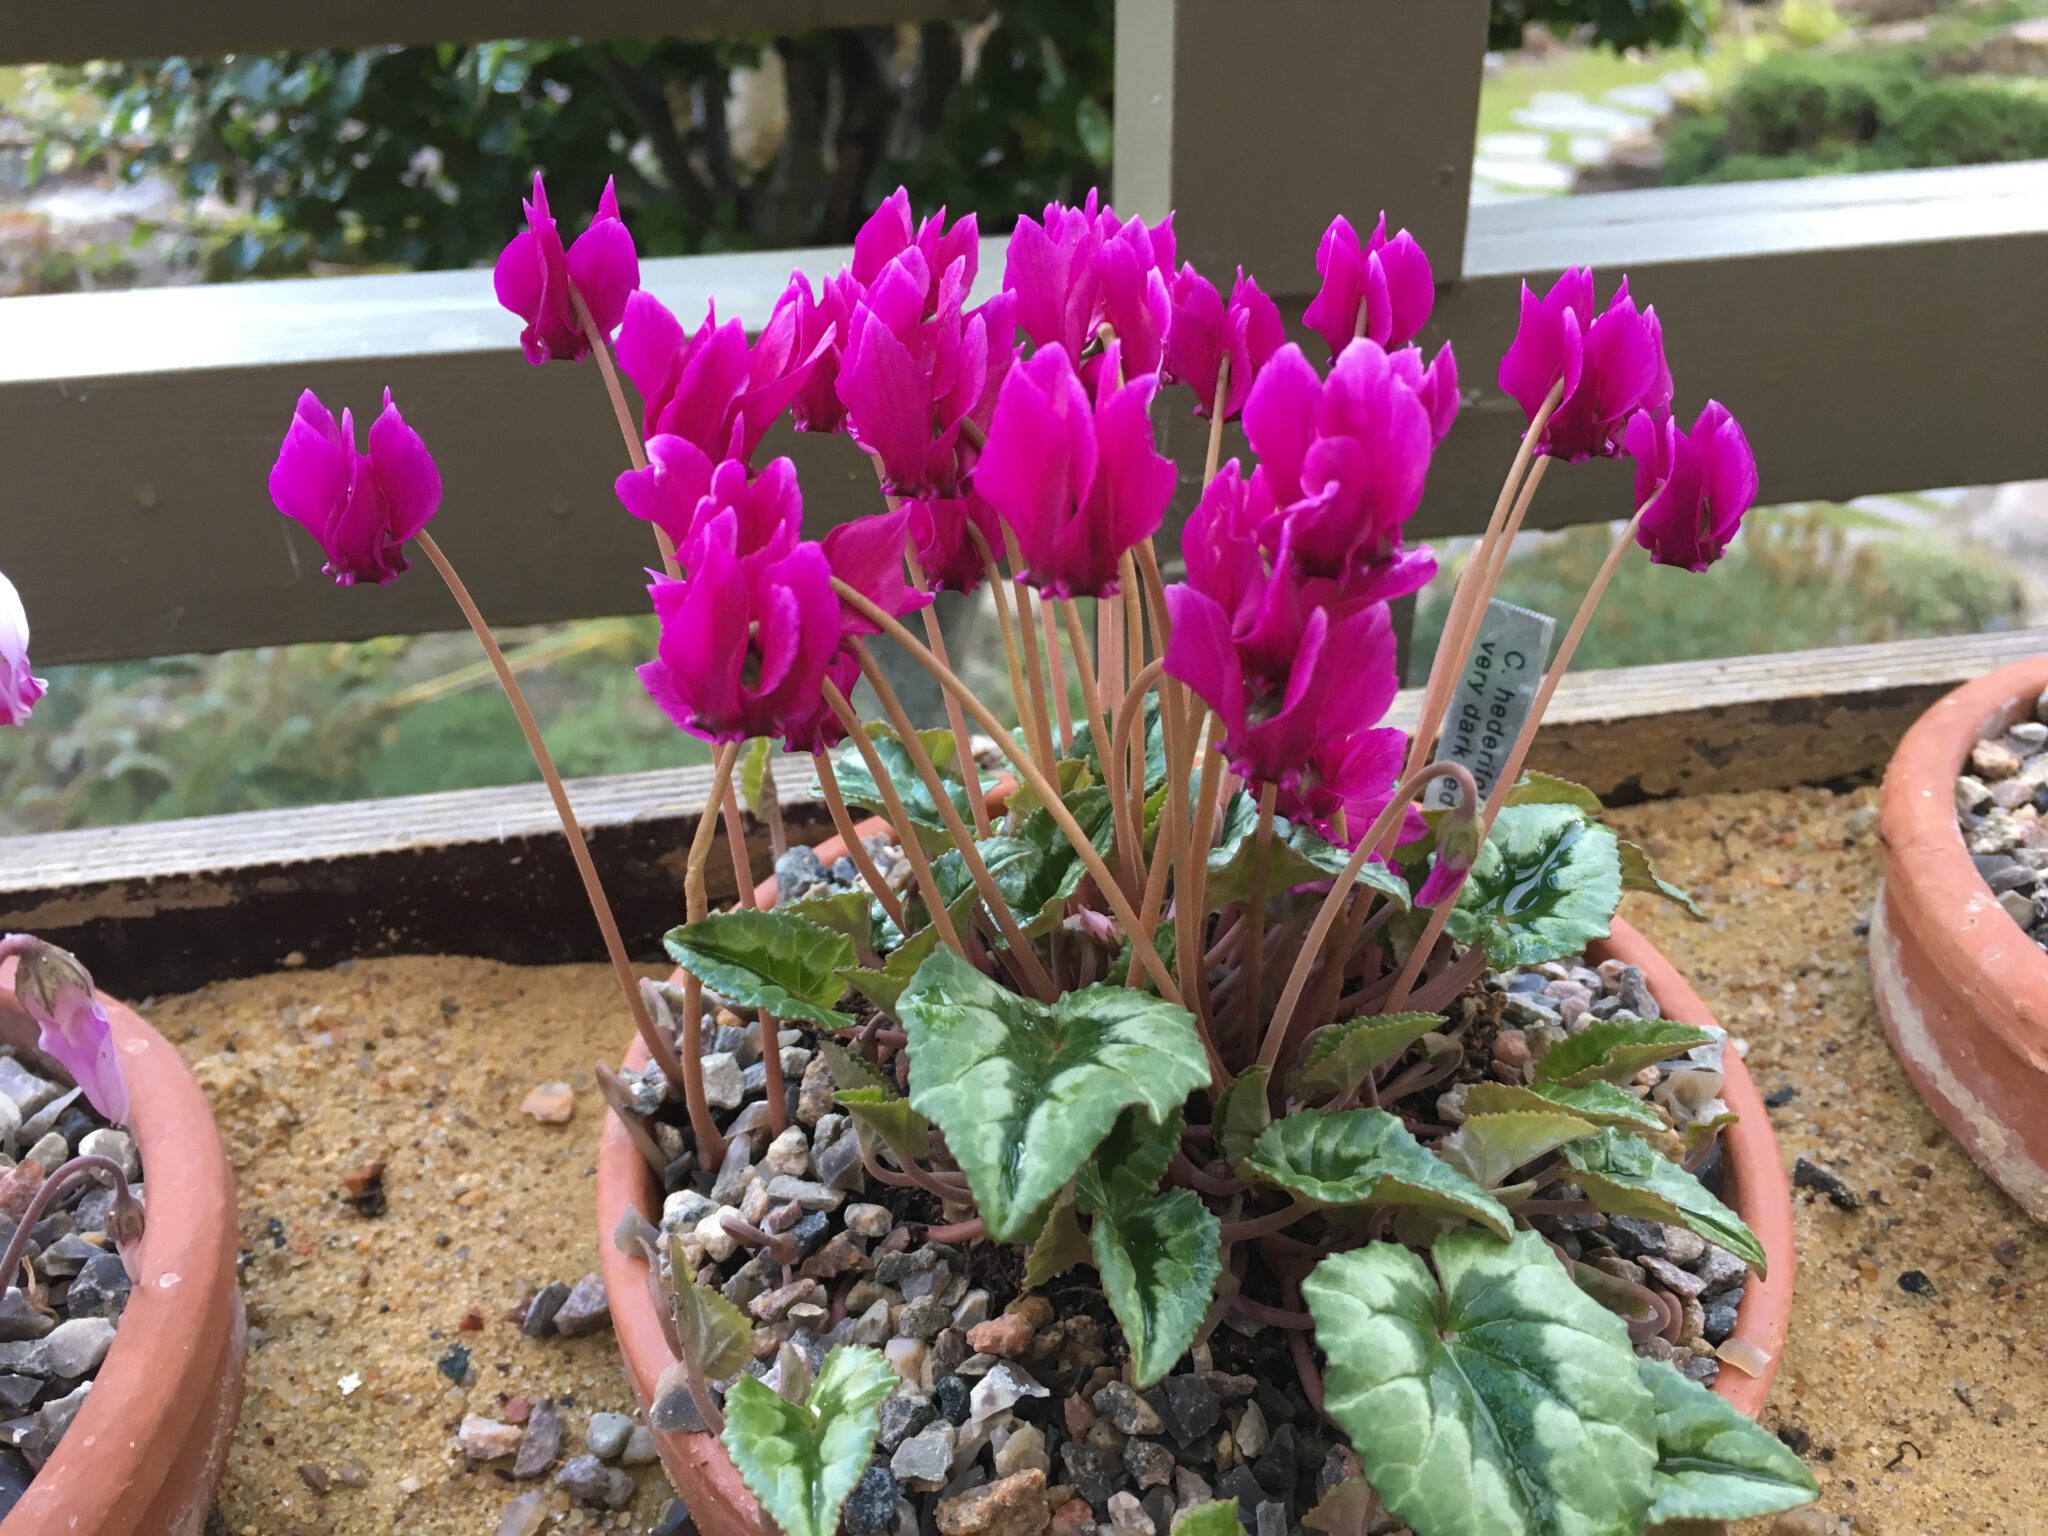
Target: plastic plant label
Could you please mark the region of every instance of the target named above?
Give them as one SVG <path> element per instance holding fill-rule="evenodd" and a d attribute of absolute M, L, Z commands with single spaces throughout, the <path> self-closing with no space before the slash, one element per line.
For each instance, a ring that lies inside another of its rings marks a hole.
<path fill-rule="evenodd" d="M 1528 716 L 1549 654 L 1556 621 L 1550 616 L 1495 599 L 1487 605 L 1465 671 L 1456 683 L 1446 714 L 1438 757 L 1465 766 L 1472 774 L 1482 798 L 1488 794 Z M 1426 808 L 1449 808 L 1458 802 L 1456 782 L 1447 776 L 1430 785 L 1423 800 Z"/>

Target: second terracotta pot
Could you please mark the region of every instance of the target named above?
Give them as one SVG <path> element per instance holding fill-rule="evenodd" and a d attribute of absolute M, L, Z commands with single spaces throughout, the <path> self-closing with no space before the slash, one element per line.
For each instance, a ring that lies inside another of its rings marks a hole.
<path fill-rule="evenodd" d="M 1740 1121 L 1724 1135 L 1729 1202 L 1757 1234 L 1768 1258 L 1769 1278 L 1748 1280 L 1732 1337 L 1754 1345 L 1766 1363 L 1755 1377 L 1724 1364 L 1714 1390 L 1745 1414 L 1757 1415 L 1765 1401 L 1789 1331 L 1795 1261 L 1790 1187 L 1766 1110 L 1738 1055 L 1726 1052 L 1724 1097 Z M 657 1223 L 663 1198 L 658 1182 L 615 1114 L 608 1114 L 601 1140 L 597 1179 L 597 1221 L 611 1314 L 629 1381 L 644 1410 L 651 1409 L 659 1376 L 674 1362 L 649 1291 L 647 1264 L 618 1250 L 610 1237 L 629 1205 Z M 703 1536 L 763 1536 L 761 1513 L 720 1442 L 712 1434 L 655 1434 L 663 1465 Z M 1611 939 L 1589 951 L 1589 960 L 1615 958 L 1639 967 L 1666 1017 L 1699 1026 L 1715 1022 L 1704 1003 L 1646 938 L 1617 918 Z M 819 846 L 818 857 L 828 865 L 846 850 L 837 838 Z M 756 889 L 759 906 L 774 906 L 777 890 L 772 879 Z M 625 1062 L 637 1071 L 646 1065 L 645 1049 L 636 1039 Z M 888 832 L 886 824 L 877 819 L 855 828 L 863 838 Z"/>
<path fill-rule="evenodd" d="M 2048 679 L 2048 656 L 2013 665 L 1952 692 L 1921 717 L 1903 738 L 1885 776 L 1880 810 L 1883 880 L 1870 924 L 1869 947 L 1874 996 L 1893 1046 L 1920 1094 L 1975 1161 L 2036 1220 L 2048 1222 L 2048 956 L 2003 908 L 1970 858 L 1958 821 L 1954 785 L 1975 742 L 2031 717 Z"/>
<path fill-rule="evenodd" d="M 198 1536 L 206 1524 L 240 1412 L 247 1335 L 238 1284 L 235 1187 L 224 1149 L 203 1093 L 175 1049 L 137 1014 L 111 999 L 103 999 L 131 1091 L 133 1134 L 143 1163 L 146 1227 L 138 1255 L 139 1275 L 90 1394 L 57 1448 L 0 1528 L 0 1536 Z M 14 1000 L 11 963 L 0 967 L 0 1038 L 32 1048 L 37 1028 Z"/>

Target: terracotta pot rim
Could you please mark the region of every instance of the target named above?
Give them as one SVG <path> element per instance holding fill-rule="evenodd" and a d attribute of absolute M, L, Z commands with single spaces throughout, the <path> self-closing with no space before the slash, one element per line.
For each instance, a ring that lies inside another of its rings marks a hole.
<path fill-rule="evenodd" d="M 133 1291 L 90 1393 L 63 1439 L 4 1523 L 5 1536 L 85 1536 L 149 1530 L 171 1536 L 198 1531 L 211 1505 L 240 1409 L 245 1332 L 238 1284 L 235 1188 L 225 1151 L 202 1090 L 176 1050 L 133 1010 L 110 998 L 102 998 L 133 1094 L 131 1133 L 142 1157 L 147 1218 Z M 0 1034 L 32 1044 L 36 1028 L 14 999 L 11 967 L 0 964 Z"/>
<path fill-rule="evenodd" d="M 1961 835 L 1953 789 L 1974 744 L 1995 725 L 2002 727 L 2031 712 L 2035 700 L 2048 685 L 2048 655 L 2009 665 L 1952 691 L 1923 714 L 1904 735 L 1887 770 L 1880 796 L 1879 821 L 1887 899 L 1913 916 L 1912 935 L 1937 970 L 1955 984 L 1973 1011 L 2009 1048 L 2041 1072 L 2048 1072 L 2048 1020 L 2026 1002 L 2048 995 L 2048 956 L 2000 905 L 1977 870 Z"/>
<path fill-rule="evenodd" d="M 1724 1099 L 1740 1119 L 1724 1135 L 1725 1155 L 1733 1187 L 1731 1203 L 1752 1227 L 1767 1253 L 1768 1277 L 1749 1276 L 1732 1338 L 1751 1342 L 1764 1353 L 1762 1373 L 1750 1376 L 1724 1363 L 1713 1390 L 1752 1419 L 1762 1410 L 1788 1338 L 1796 1261 L 1790 1185 L 1767 1112 L 1743 1062 L 1731 1047 L 1724 1055 Z M 607 1114 L 601 1139 L 597 1195 L 603 1266 L 614 1326 L 630 1380 L 645 1409 L 651 1406 L 653 1383 L 673 1361 L 648 1291 L 649 1273 L 644 1261 L 619 1251 L 610 1233 L 629 1202 L 651 1220 L 658 1219 L 660 1199 L 652 1174 L 615 1115 Z M 760 1526 L 759 1510 L 720 1441 L 713 1434 L 655 1434 L 664 1464 L 677 1486 L 692 1483 L 692 1511 L 707 1536 Z M 1700 1026 L 1715 1022 L 1705 1004 L 1649 940 L 1617 916 L 1609 939 L 1591 947 L 1587 953 L 1638 965 L 1666 1017 Z M 770 909 L 779 895 L 772 876 L 756 885 L 756 905 Z M 845 852 L 843 839 L 835 837 L 818 846 L 819 858 L 828 863 Z M 637 1070 L 646 1066 L 646 1049 L 636 1037 L 624 1063 Z M 889 829 L 880 817 L 858 822 L 854 831 L 864 838 Z"/>

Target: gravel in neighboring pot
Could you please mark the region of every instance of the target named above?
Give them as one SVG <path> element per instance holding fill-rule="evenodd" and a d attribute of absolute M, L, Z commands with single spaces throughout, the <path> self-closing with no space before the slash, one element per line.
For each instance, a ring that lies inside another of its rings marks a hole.
<path fill-rule="evenodd" d="M 1958 818 L 1966 848 L 2002 908 L 2043 948 L 2048 948 L 2048 804 L 2048 692 L 2035 705 L 2033 718 L 2018 722 L 1998 736 L 1984 738 L 1974 746 L 1955 787 Z"/>
<path fill-rule="evenodd" d="M 779 1031 L 789 1127 L 775 1134 L 764 1097 L 761 1028 L 707 998 L 702 1032 L 704 1055 L 737 1091 L 712 1098 L 729 1148 L 718 1168 L 700 1168 L 680 1129 L 682 1110 L 656 1071 L 623 1075 L 624 1094 L 667 1159 L 659 1233 L 675 1235 L 699 1277 L 756 1320 L 754 1374 L 775 1386 L 785 1344 L 816 1370 L 839 1342 L 881 1348 L 903 1379 L 882 1409 L 880 1443 L 842 1518 L 848 1536 L 1084 1536 L 1166 1536 L 1177 1513 L 1212 1498 L 1234 1498 L 1255 1536 L 1288 1536 L 1330 1487 L 1359 1471 L 1344 1439 L 1308 1405 L 1283 1335 L 1233 1312 L 1172 1376 L 1142 1393 L 1123 1382 L 1121 1340 L 1092 1270 L 1082 1267 L 1020 1296 L 1018 1250 L 929 1241 L 926 1228 L 965 1216 L 922 1191 L 870 1185 L 853 1122 L 834 1107 L 832 1079 L 808 1029 Z M 1747 1272 L 1739 1259 L 1681 1227 L 1596 1215 L 1543 1218 L 1537 1223 L 1566 1255 L 1669 1299 L 1674 1325 L 1637 1346 L 1706 1384 L 1718 1373 L 1715 1347 L 1732 1332 Z M 1432 1090 L 1438 1120 L 1457 1125 L 1470 1083 L 1507 1074 L 1598 1019 L 1660 1016 L 1639 968 L 1611 961 L 1596 968 L 1554 963 L 1485 977 L 1451 1012 L 1466 1047 L 1465 1065 L 1451 1085 Z M 1644 1070 L 1633 1086 L 1678 1128 L 1721 1113 L 1720 1037 L 1683 1060 Z M 796 847 L 777 860 L 778 893 L 790 900 L 858 886 L 857 878 Z M 649 1419 L 658 1430 L 693 1431 L 704 1427 L 679 1369 L 663 1382 Z M 651 1223 L 631 1212 L 612 1239 L 629 1252 L 664 1246 Z M 735 1235 L 730 1217 L 768 1236 L 786 1257 Z M 1694 1170 L 1713 1188 L 1719 1184 L 1717 1143 Z M 895 850 L 880 840 L 870 845 L 885 871 Z"/>
<path fill-rule="evenodd" d="M 0 1518 L 12 1509 L 74 1420 L 110 1347 L 130 1293 L 130 1277 L 105 1229 L 115 1190 L 91 1179 L 77 1179 L 35 1227 L 26 1253 L 34 1285 L 25 1293 L 17 1276 L 0 1296 Z M 103 1120 L 51 1062 L 0 1048 L 0 1205 L 0 1246 L 10 1240 L 47 1174 L 79 1153 L 104 1154 L 124 1169 L 136 1198 L 145 1198 L 139 1154 L 134 1138 Z"/>

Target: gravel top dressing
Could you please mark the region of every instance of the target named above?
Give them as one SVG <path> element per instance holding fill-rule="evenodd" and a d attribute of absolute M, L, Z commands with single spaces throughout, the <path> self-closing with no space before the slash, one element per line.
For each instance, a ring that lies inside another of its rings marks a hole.
<path fill-rule="evenodd" d="M 623 1050 L 629 1027 L 600 966 L 523 969 L 466 959 L 416 957 L 252 978 L 152 1002 L 145 1011 L 183 1051 L 211 1097 L 238 1176 L 252 1338 L 247 1406 L 220 1500 L 227 1533 L 518 1532 L 656 1528 L 669 1490 L 629 1425 L 603 1415 L 634 1413 L 613 1341 L 582 1281 L 597 1267 L 592 1173 L 602 1106 L 590 1065 Z M 1857 931 L 1876 885 L 1873 792 L 1714 796 L 1616 813 L 1617 830 L 1644 843 L 1670 879 L 1690 886 L 1713 921 L 1697 925 L 1659 903 L 1631 901 L 1625 913 L 1657 942 L 1749 1050 L 1788 1159 L 1800 1159 L 1800 1266 L 1793 1339 L 1766 1421 L 1804 1452 L 1822 1484 L 1821 1506 L 1754 1527 L 1792 1533 L 2023 1531 L 2036 1520 L 2030 1491 L 2048 1464 L 2048 1312 L 2039 1300 L 2048 1246 L 1948 1140 L 1912 1093 L 1876 1024 Z"/>

